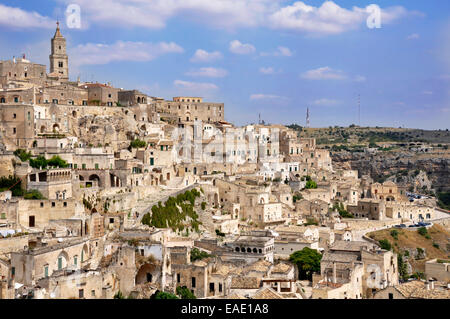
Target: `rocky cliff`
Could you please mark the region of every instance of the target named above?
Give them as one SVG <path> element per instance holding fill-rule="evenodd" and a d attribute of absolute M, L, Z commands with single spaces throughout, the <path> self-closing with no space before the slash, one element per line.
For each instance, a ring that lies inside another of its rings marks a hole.
<path fill-rule="evenodd" d="M 368 174 L 377 181 L 392 180 L 396 182 L 413 186 L 417 189 L 432 189 L 436 191 L 450 191 L 450 154 L 447 152 L 431 153 L 426 154 L 406 151 L 382 152 L 373 154 L 363 153 L 337 152 L 332 154 L 333 163 L 334 167 L 339 168 L 354 169 L 359 171 L 360 176 Z"/>

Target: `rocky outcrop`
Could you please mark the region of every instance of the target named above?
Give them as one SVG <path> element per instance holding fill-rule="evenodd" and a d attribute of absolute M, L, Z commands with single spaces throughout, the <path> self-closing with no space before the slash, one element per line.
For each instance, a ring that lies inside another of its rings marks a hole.
<path fill-rule="evenodd" d="M 424 185 L 429 190 L 431 185 L 433 190 L 440 191 L 450 191 L 450 154 L 446 153 L 437 153 L 421 154 L 405 151 L 396 151 L 394 152 L 380 152 L 375 154 L 342 152 L 337 152 L 332 154 L 333 164 L 335 168 L 353 169 L 359 171 L 360 176 L 365 175 L 369 175 L 376 180 L 391 180 L 398 183 L 405 184 L 413 186 L 417 189 L 423 189 Z"/>

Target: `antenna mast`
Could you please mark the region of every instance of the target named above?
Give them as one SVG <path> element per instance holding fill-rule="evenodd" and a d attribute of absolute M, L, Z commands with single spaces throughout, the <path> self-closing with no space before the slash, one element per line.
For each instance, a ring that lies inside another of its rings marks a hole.
<path fill-rule="evenodd" d="M 306 127 L 309 128 L 310 126 L 310 118 L 309 107 L 307 107 L 306 122 Z"/>

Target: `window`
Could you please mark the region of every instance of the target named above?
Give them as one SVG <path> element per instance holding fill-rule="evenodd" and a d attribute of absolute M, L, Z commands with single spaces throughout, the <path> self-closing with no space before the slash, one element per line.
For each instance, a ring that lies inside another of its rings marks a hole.
<path fill-rule="evenodd" d="M 46 279 L 48 277 L 49 275 L 48 269 L 49 271 L 48 266 L 47 264 L 45 267 L 44 265 L 44 275 Z"/>
<path fill-rule="evenodd" d="M 77 256 L 74 256 L 74 265 L 77 266 L 77 262 L 78 258 Z"/>
<path fill-rule="evenodd" d="M 11 270 L 11 275 L 14 276 L 15 274 L 15 267 L 12 267 Z"/>
<path fill-rule="evenodd" d="M 17 117 L 17 116 L 14 112 L 13 117 L 15 120 Z"/>
<path fill-rule="evenodd" d="M 215 291 L 215 287 L 214 283 L 210 283 L 209 286 L 209 291 L 212 293 L 216 292 Z"/>
<path fill-rule="evenodd" d="M 177 282 L 180 283 L 181 282 L 181 278 L 180 274 L 177 274 Z"/>
<path fill-rule="evenodd" d="M 13 128 L 13 134 L 16 134 L 16 128 Z"/>
<path fill-rule="evenodd" d="M 67 202 L 64 202 L 63 205 L 65 207 L 67 207 Z M 65 197 L 65 194 L 63 194 L 63 197 Z"/>
<path fill-rule="evenodd" d="M 223 284 L 219 283 L 219 292 L 222 292 L 222 285 Z"/>
<path fill-rule="evenodd" d="M 62 268 L 62 257 L 59 257 L 58 260 L 58 270 L 61 270 Z"/>
<path fill-rule="evenodd" d="M 91 296 L 94 297 L 95 297 L 95 290 L 92 290 L 91 292 Z"/>
<path fill-rule="evenodd" d="M 393 293 L 389 293 L 389 299 L 394 299 Z"/>
<path fill-rule="evenodd" d="M 80 300 L 82 298 L 84 298 L 84 289 L 79 289 L 79 296 Z"/>
<path fill-rule="evenodd" d="M 54 202 L 52 202 L 52 207 L 55 207 L 56 205 L 56 203 Z"/>
<path fill-rule="evenodd" d="M 59 68 L 63 68 L 64 65 L 63 62 L 59 62 L 58 65 Z"/>
<path fill-rule="evenodd" d="M 192 288 L 195 288 L 196 286 L 196 278 L 194 277 L 193 276 L 191 282 L 192 280 Z"/>

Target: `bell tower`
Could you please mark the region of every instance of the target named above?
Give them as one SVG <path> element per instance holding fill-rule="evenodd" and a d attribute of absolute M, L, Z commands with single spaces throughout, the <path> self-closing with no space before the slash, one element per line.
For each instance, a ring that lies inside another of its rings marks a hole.
<path fill-rule="evenodd" d="M 57 28 L 54 36 L 51 40 L 51 44 L 50 67 L 50 74 L 55 74 L 62 80 L 68 81 L 69 77 L 68 58 L 66 50 L 66 39 L 62 35 L 60 31 L 59 22 L 58 20 L 57 24 Z"/>

